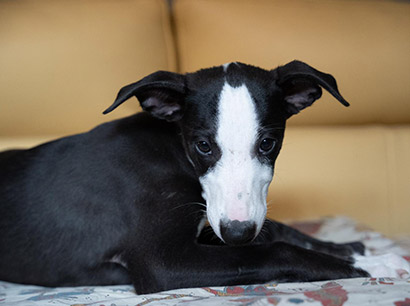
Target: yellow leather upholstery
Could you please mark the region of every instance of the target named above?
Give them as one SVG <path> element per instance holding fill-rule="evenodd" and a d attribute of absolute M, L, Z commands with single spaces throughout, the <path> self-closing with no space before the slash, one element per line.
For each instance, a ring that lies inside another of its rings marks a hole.
<path fill-rule="evenodd" d="M 163 0 L 123 0 L 119 1 L 105 0 L 18 0 L 5 0 L 0 2 L 0 136 L 51 134 L 66 134 L 87 130 L 103 121 L 111 120 L 135 112 L 137 101 L 128 103 L 112 114 L 103 117 L 102 111 L 112 103 L 120 87 L 136 80 L 158 69 L 175 70 L 175 57 L 170 30 L 167 6 Z"/>
<path fill-rule="evenodd" d="M 349 126 L 327 127 L 298 126 L 287 128 L 283 148 L 277 161 L 274 179 L 269 192 L 269 214 L 272 218 L 281 220 L 315 218 L 319 216 L 340 215 L 348 215 L 387 234 L 410 232 L 409 222 L 410 210 L 410 125 L 404 126 Z"/>

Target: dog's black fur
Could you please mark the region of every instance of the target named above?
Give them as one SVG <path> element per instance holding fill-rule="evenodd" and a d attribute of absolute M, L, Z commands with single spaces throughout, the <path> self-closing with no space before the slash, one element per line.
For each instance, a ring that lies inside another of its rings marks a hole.
<path fill-rule="evenodd" d="M 365 249 L 361 243 L 339 244 L 318 241 L 284 225 L 267 219 L 260 234 L 250 243 L 237 242 L 226 245 L 207 228 L 198 236 L 198 227 L 206 209 L 201 195 L 202 189 L 198 179 L 218 160 L 220 152 L 215 146 L 213 156 L 204 157 L 195 152 L 194 144 L 199 134 L 213 135 L 218 96 L 225 81 L 235 87 L 244 83 L 252 94 L 263 126 L 276 127 L 270 134 L 277 142 L 276 148 L 263 160 L 273 166 L 281 146 L 286 119 L 320 98 L 322 86 L 344 104 L 348 105 L 338 92 L 334 79 L 300 62 L 293 62 L 271 71 L 240 64 L 212 68 L 184 75 L 167 72 L 157 72 L 121 90 L 115 103 L 106 112 L 110 111 L 132 96 L 137 96 L 145 112 L 98 126 L 89 132 L 56 140 L 31 149 L 7 151 L 0 154 L 0 279 L 13 282 L 51 286 L 100 285 L 133 283 L 138 294 L 184 287 L 260 283 L 270 281 L 307 281 L 368 276 L 367 272 L 353 267 L 352 252 L 363 253 Z"/>

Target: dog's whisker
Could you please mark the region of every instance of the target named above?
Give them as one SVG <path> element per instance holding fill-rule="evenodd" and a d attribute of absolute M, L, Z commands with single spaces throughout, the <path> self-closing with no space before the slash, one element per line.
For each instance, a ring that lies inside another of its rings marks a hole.
<path fill-rule="evenodd" d="M 272 212 L 273 207 L 272 202 L 274 201 L 270 200 L 266 202 L 267 212 L 268 213 Z"/>
<path fill-rule="evenodd" d="M 266 238 L 266 233 L 267 233 L 265 229 L 262 229 L 260 233 L 259 232 L 259 237 L 264 241 L 268 240 Z"/>
<path fill-rule="evenodd" d="M 186 202 L 188 203 L 184 203 L 174 207 L 171 209 L 173 210 L 181 208 L 188 206 L 194 205 L 198 205 L 204 207 L 205 207 L 205 211 L 206 209 L 206 204 L 199 202 Z"/>

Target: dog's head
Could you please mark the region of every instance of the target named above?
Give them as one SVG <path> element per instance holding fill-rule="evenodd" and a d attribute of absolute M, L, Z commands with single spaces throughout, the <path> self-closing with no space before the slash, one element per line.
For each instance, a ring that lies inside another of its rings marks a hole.
<path fill-rule="evenodd" d="M 308 106 L 321 97 L 323 87 L 345 106 L 349 105 L 339 93 L 335 80 L 331 75 L 323 73 L 298 60 L 272 70 L 265 70 L 240 63 L 233 63 L 185 74 L 159 71 L 121 89 L 115 102 L 104 113 L 110 112 L 132 96 L 136 96 L 144 110 L 161 119 L 178 122 L 182 133 L 182 138 L 187 157 L 195 169 L 203 190 L 203 197 L 206 201 L 208 219 L 216 235 L 229 244 L 242 244 L 250 241 L 257 236 L 263 225 L 266 214 L 266 199 L 269 185 L 273 176 L 275 161 L 281 148 L 286 120 Z"/>

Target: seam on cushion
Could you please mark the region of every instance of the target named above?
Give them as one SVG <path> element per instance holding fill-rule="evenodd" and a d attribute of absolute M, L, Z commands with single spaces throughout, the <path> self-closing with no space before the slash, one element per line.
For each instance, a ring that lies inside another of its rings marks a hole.
<path fill-rule="evenodd" d="M 392 129 L 388 127 L 383 131 L 384 136 L 386 159 L 386 177 L 387 193 L 388 221 L 389 235 L 396 231 L 395 230 L 393 221 L 395 204 L 397 200 L 396 189 L 395 191 L 396 181 L 396 172 L 397 174 L 396 161 L 397 159 L 395 155 L 396 146 Z"/>
<path fill-rule="evenodd" d="M 184 11 L 180 8 L 181 6 L 181 1 L 183 4 L 183 0 L 174 0 L 173 3 L 173 11 L 174 17 L 175 30 L 178 34 L 175 41 L 176 45 L 178 49 L 179 63 L 179 73 L 183 73 L 187 72 L 188 68 L 187 70 L 186 63 L 190 61 L 189 60 L 185 60 L 189 58 L 189 52 L 183 52 L 187 50 L 188 49 L 184 47 L 183 39 L 180 37 L 186 37 L 187 34 L 183 35 L 185 27 L 183 20 L 181 19 L 179 11 Z M 189 15 L 193 13 L 191 12 L 187 12 L 187 8 L 185 8 L 185 12 L 185 13 Z M 182 61 L 184 57 L 185 61 Z"/>
<path fill-rule="evenodd" d="M 406 204 L 402 202 L 402 198 L 407 198 L 403 193 L 407 181 L 405 177 L 403 177 L 403 165 L 401 164 L 403 151 L 408 152 L 403 146 L 408 143 L 403 137 L 407 131 L 406 130 L 402 130 L 403 126 L 398 125 L 389 128 L 390 133 L 392 141 L 391 140 L 392 150 L 392 164 L 391 168 L 392 176 L 392 188 L 391 209 L 392 231 L 393 234 L 404 234 L 402 213 L 403 209 L 402 207 Z"/>
<path fill-rule="evenodd" d="M 161 24 L 165 47 L 166 51 L 166 55 L 167 69 L 171 71 L 177 71 L 177 62 L 175 46 L 173 42 L 173 35 L 171 25 L 171 13 L 168 5 L 165 0 L 156 0 L 159 4 L 161 12 Z"/>
<path fill-rule="evenodd" d="M 171 35 L 173 49 L 174 49 L 175 60 L 175 64 L 176 72 L 181 72 L 181 60 L 179 47 L 178 42 L 178 34 L 176 22 L 175 7 L 175 0 L 167 0 L 168 6 L 169 19 Z"/>

